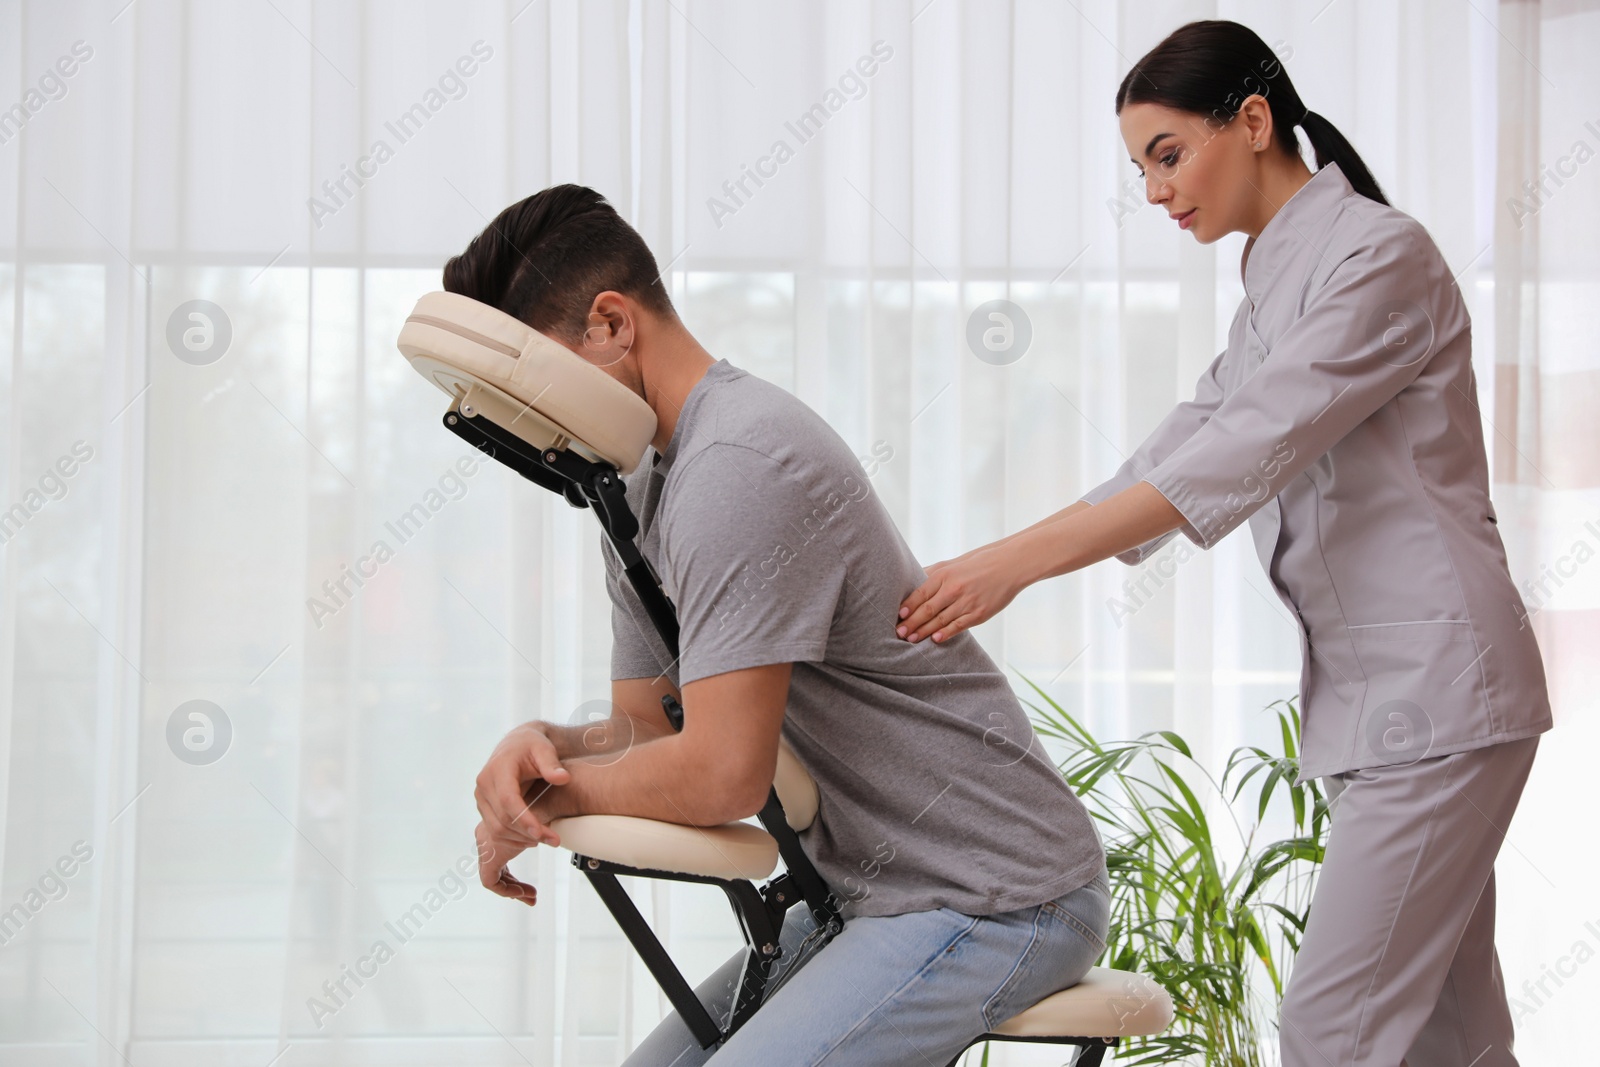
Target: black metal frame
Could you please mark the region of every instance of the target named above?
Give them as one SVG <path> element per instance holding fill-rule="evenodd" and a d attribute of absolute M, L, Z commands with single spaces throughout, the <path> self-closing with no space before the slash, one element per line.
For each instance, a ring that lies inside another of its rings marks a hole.
<path fill-rule="evenodd" d="M 587 877 L 700 1046 L 706 1049 L 731 1037 L 761 1005 L 773 964 L 783 955 L 779 938 L 788 909 L 803 900 L 829 941 L 845 924 L 836 898 L 802 848 L 798 835 L 789 825 L 775 788 L 757 818 L 777 843 L 786 871 L 757 888 L 751 881 L 630 867 L 574 853 L 572 863 Z M 673 659 L 677 659 L 679 630 L 675 609 L 635 542 L 640 527 L 625 498 L 626 488 L 616 467 L 587 460 L 565 447 L 540 450 L 486 417 L 465 415 L 454 404 L 442 419 L 446 428 L 478 450 L 502 462 L 532 482 L 563 497 L 572 507 L 593 509 L 623 565 L 625 573 Z M 618 875 L 717 885 L 727 895 L 747 943 L 738 989 L 725 1022 L 715 1020 L 665 950 L 619 881 Z M 1079 1045 L 1072 1067 L 1100 1067 L 1107 1048 L 1118 1045 L 1117 1037 L 1016 1037 L 990 1033 L 977 1036 L 967 1047 L 989 1041 Z M 663 709 L 675 731 L 683 729 L 683 708 L 669 695 L 662 698 Z M 965 1048 L 950 1062 L 953 1067 L 966 1052 Z"/>

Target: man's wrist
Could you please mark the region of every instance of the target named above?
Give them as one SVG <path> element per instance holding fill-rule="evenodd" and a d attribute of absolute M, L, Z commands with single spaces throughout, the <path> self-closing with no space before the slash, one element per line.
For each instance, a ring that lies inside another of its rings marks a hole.
<path fill-rule="evenodd" d="M 581 741 L 581 727 L 576 730 L 573 726 L 540 720 L 535 720 L 526 724 L 528 728 L 539 731 L 549 740 L 556 752 L 557 758 L 563 761 L 582 754 Z"/>
<path fill-rule="evenodd" d="M 576 792 L 571 781 L 566 785 L 556 786 L 541 779 L 530 783 L 524 793 L 524 798 L 533 814 L 546 825 L 552 820 L 577 814 Z"/>

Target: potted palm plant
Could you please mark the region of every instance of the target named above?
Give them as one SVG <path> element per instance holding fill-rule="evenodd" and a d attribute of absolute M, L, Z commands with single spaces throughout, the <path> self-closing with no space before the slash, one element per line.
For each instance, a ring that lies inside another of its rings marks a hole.
<path fill-rule="evenodd" d="M 1273 750 L 1247 745 L 1232 752 L 1220 780 L 1196 760 L 1186 740 L 1172 730 L 1154 731 L 1128 741 L 1103 742 L 1030 680 L 1041 702 L 1027 701 L 1040 734 L 1061 741 L 1070 753 L 1060 765 L 1065 777 L 1101 825 L 1107 853 L 1111 892 L 1111 925 L 1102 965 L 1148 973 L 1171 994 L 1177 1014 L 1167 1033 L 1128 1040 L 1115 1054 L 1120 1064 L 1190 1063 L 1216 1067 L 1257 1067 L 1273 1060 L 1279 1006 L 1288 967 L 1304 933 L 1315 875 L 1323 855 L 1330 813 L 1315 778 L 1296 786 L 1301 731 L 1292 701 L 1275 702 L 1279 742 Z M 1270 812 L 1288 835 L 1262 832 Z M 1244 796 L 1253 781 L 1257 792 Z"/>

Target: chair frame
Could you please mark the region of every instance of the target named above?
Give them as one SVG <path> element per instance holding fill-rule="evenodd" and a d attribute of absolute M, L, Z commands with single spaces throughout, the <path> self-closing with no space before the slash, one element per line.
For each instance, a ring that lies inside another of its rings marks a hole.
<path fill-rule="evenodd" d="M 772 965 L 783 955 L 778 939 L 789 908 L 804 901 L 824 933 L 823 945 L 844 929 L 838 900 L 805 852 L 774 787 L 757 819 L 776 842 L 786 870 L 757 887 L 751 881 L 631 867 L 574 852 L 571 863 L 585 875 L 700 1046 L 707 1049 L 730 1038 L 761 1007 Z M 640 527 L 625 498 L 626 488 L 616 467 L 584 458 L 570 449 L 552 447 L 541 450 L 457 400 L 443 416 L 444 427 L 479 451 L 503 463 L 528 480 L 563 497 L 572 507 L 592 509 L 623 564 L 624 572 L 671 655 L 677 658 L 679 630 L 674 606 L 635 541 Z M 734 910 L 746 944 L 737 992 L 725 1023 L 716 1021 L 661 944 L 618 878 L 635 877 L 715 885 L 723 890 Z M 1118 1037 L 1021 1036 L 987 1033 L 976 1036 L 948 1065 L 954 1067 L 971 1046 L 988 1040 L 1080 1046 L 1072 1067 L 1099 1067 L 1107 1049 L 1120 1043 Z M 671 695 L 662 697 L 663 711 L 674 730 L 682 730 L 683 709 Z"/>

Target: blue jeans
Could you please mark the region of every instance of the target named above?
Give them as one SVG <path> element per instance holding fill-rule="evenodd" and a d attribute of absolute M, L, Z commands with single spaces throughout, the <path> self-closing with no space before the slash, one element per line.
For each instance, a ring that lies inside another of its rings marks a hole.
<path fill-rule="evenodd" d="M 783 954 L 774 967 L 761 1008 L 725 1044 L 702 1050 L 676 1013 L 665 1018 L 625 1061 L 625 1067 L 693 1067 L 710 1061 L 716 1067 L 877 1067 L 916 1063 L 944 1067 L 978 1036 L 1054 992 L 1077 983 L 1102 952 L 1109 922 L 1109 885 L 1104 869 L 1087 885 L 1040 905 L 988 916 L 972 916 L 947 908 L 892 916 L 849 918 L 840 934 L 819 948 L 816 922 L 804 906 L 791 908 L 780 936 Z M 742 958 L 741 951 L 696 989 L 715 1020 L 725 1021 Z"/>

